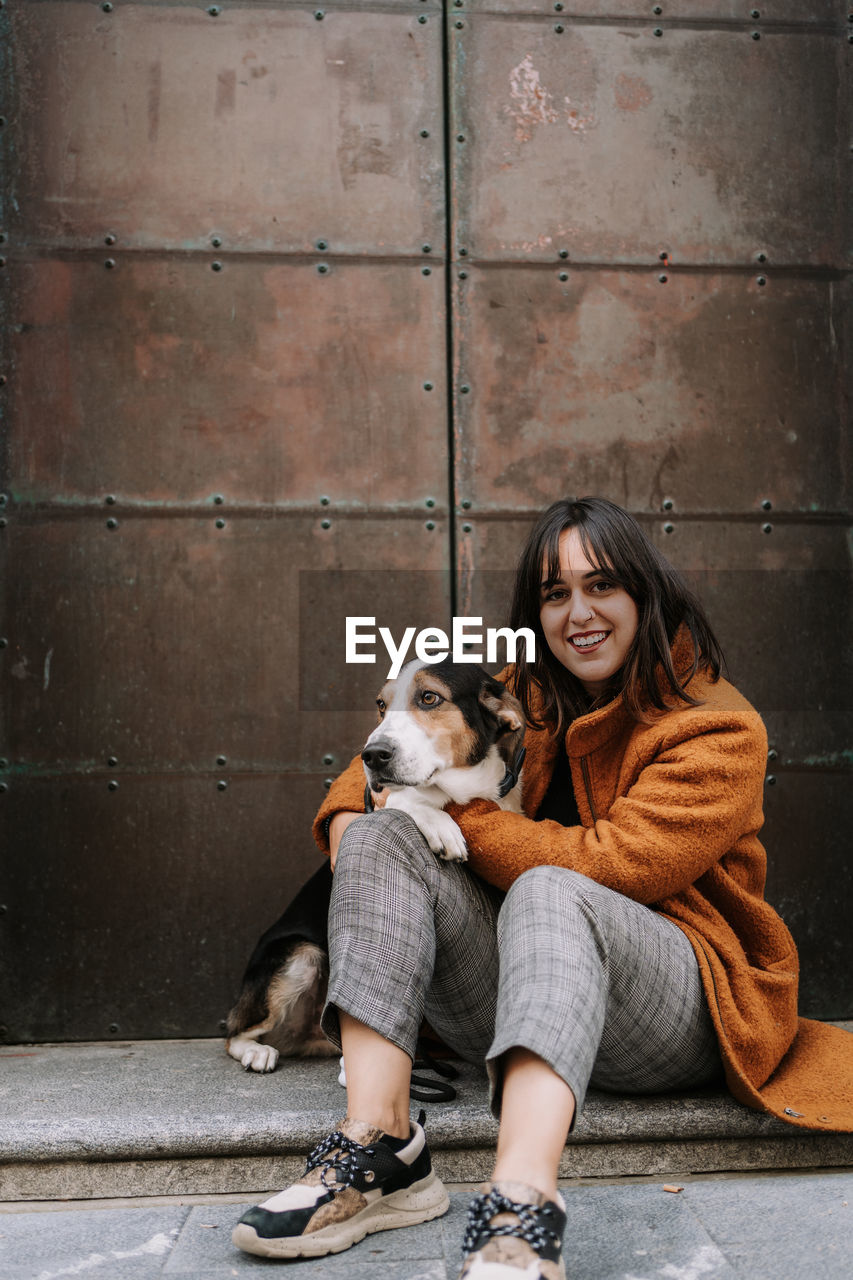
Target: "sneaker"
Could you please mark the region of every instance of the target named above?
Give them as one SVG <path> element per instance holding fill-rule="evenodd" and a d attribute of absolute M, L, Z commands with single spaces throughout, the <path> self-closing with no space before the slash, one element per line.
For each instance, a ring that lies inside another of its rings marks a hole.
<path fill-rule="evenodd" d="M 337 1130 L 321 1141 L 308 1156 L 305 1175 L 296 1183 L 245 1213 L 231 1235 L 234 1245 L 255 1255 L 279 1258 L 317 1257 L 343 1251 L 375 1231 L 418 1224 L 446 1213 L 450 1204 L 446 1190 L 433 1171 L 423 1129 L 426 1114 L 422 1112 L 408 1140 L 394 1138 L 361 1122 L 346 1119 Z"/>
<path fill-rule="evenodd" d="M 467 1255 L 458 1280 L 565 1280 L 565 1270 L 561 1255 L 562 1238 L 566 1222 L 565 1204 L 558 1194 L 557 1203 L 531 1187 L 520 1182 L 485 1183 L 485 1191 L 471 1203 L 463 1251 Z"/>

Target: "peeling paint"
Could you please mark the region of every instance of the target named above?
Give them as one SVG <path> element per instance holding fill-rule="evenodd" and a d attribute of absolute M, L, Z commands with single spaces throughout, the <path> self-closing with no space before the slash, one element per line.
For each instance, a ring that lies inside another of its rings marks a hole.
<path fill-rule="evenodd" d="M 527 53 L 520 63 L 510 71 L 510 95 L 513 101 L 504 107 L 504 111 L 515 120 L 515 137 L 518 142 L 528 142 L 532 139 L 535 128 L 540 125 L 558 124 L 563 116 L 570 129 L 576 133 L 583 133 L 597 123 L 593 113 L 584 114 L 569 96 L 564 96 L 560 109 L 554 105 L 554 96 L 542 83 L 540 73 L 533 64 L 532 54 Z"/>
<path fill-rule="evenodd" d="M 553 237 L 543 233 L 538 236 L 535 241 L 523 241 L 521 247 L 524 252 L 530 252 L 535 249 L 544 250 L 553 244 Z"/>
<path fill-rule="evenodd" d="M 597 123 L 594 114 L 584 115 L 580 115 L 579 111 L 572 105 L 572 100 L 567 95 L 564 99 L 566 118 L 567 123 L 573 132 L 580 133 L 585 132 L 588 128 L 592 127 Z"/>
<path fill-rule="evenodd" d="M 532 55 L 528 52 L 520 63 L 510 71 L 510 94 L 513 102 L 505 107 L 505 112 L 516 120 L 515 138 L 520 142 L 530 141 L 536 125 L 557 123 L 559 116 L 552 104 L 552 96 L 542 85 L 539 72 L 533 65 Z"/>

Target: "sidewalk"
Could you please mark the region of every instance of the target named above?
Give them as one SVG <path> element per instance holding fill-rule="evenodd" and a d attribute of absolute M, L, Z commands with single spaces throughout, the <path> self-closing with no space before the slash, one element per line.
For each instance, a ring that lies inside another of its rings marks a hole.
<path fill-rule="evenodd" d="M 0 1280 L 157 1280 L 172 1276 L 190 1280 L 285 1274 L 304 1280 L 456 1280 L 467 1206 L 474 1185 L 489 1175 L 498 1128 L 488 1108 L 485 1074 L 462 1063 L 455 1102 L 428 1105 L 427 1132 L 436 1170 L 452 1191 L 452 1210 L 442 1219 L 413 1228 L 374 1234 L 345 1253 L 327 1259 L 290 1263 L 253 1258 L 232 1247 L 229 1232 L 245 1208 L 300 1176 L 309 1147 L 338 1124 L 345 1099 L 334 1060 L 285 1060 L 271 1076 L 247 1074 L 225 1055 L 221 1040 L 10 1046 L 0 1052 Z M 561 1170 L 567 1205 L 566 1259 L 570 1280 L 847 1280 L 853 1273 L 853 1135 L 806 1132 L 741 1106 L 719 1090 L 648 1098 L 621 1098 L 592 1092 L 565 1149 Z"/>
<path fill-rule="evenodd" d="M 611 1183 L 574 1183 L 563 1190 L 568 1212 L 565 1255 L 569 1280 L 848 1280 L 853 1271 L 853 1170 L 808 1173 L 689 1176 L 672 1180 L 683 1189 L 675 1194 L 663 1190 L 663 1180 L 623 1180 Z M 456 1280 L 469 1191 L 453 1191 L 451 1211 L 442 1219 L 413 1228 L 374 1234 L 347 1252 L 324 1259 L 280 1264 L 242 1254 L 230 1244 L 230 1228 L 251 1201 L 221 1196 L 191 1203 L 177 1198 L 98 1207 L 79 1201 L 76 1206 L 0 1205 L 0 1274 L 4 1280 L 60 1280 L 65 1276 L 90 1280 L 209 1280 L 279 1274 L 304 1280 Z"/>

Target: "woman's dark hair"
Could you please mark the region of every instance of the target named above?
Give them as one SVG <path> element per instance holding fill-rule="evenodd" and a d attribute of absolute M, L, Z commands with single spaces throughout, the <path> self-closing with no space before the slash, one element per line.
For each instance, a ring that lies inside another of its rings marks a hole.
<path fill-rule="evenodd" d="M 558 735 L 564 734 L 573 719 L 589 710 L 589 698 L 580 682 L 552 655 L 540 623 L 544 565 L 548 587 L 560 578 L 559 538 L 566 529 L 576 529 L 589 563 L 606 571 L 609 579 L 626 590 L 636 604 L 639 613 L 637 631 L 623 666 L 614 676 L 604 698 L 609 699 L 623 692 L 628 709 L 637 720 L 648 721 L 650 710 L 665 711 L 673 698 L 695 706 L 697 702 L 684 688 L 699 668 L 708 669 L 713 680 L 718 680 L 724 656 L 700 604 L 677 571 L 656 548 L 633 517 L 617 505 L 603 498 L 586 497 L 575 500 L 558 500 L 538 520 L 523 551 L 517 568 L 510 624 L 512 628 L 530 627 L 536 636 L 536 659 L 531 665 L 520 655 L 515 668 L 515 689 L 530 723 L 538 728 L 554 724 Z M 674 670 L 670 648 L 675 634 L 682 622 L 693 640 L 693 664 L 682 681 Z M 541 720 L 535 717 L 531 707 L 534 685 L 542 691 Z"/>

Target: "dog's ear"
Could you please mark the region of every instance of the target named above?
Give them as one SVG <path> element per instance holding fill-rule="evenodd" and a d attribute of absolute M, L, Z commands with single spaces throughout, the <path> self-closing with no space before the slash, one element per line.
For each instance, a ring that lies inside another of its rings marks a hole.
<path fill-rule="evenodd" d="M 481 687 L 480 696 L 480 704 L 498 719 L 500 736 L 507 733 L 523 732 L 525 725 L 523 711 L 519 701 L 497 682 L 493 680 Z M 499 695 L 494 691 L 499 688 L 501 691 Z"/>

